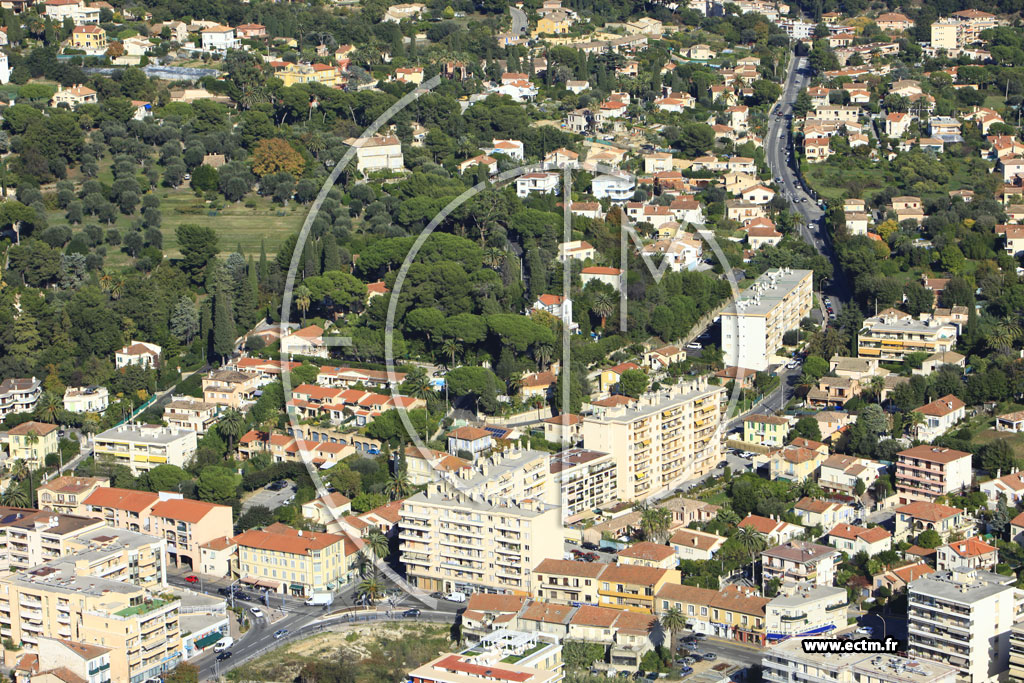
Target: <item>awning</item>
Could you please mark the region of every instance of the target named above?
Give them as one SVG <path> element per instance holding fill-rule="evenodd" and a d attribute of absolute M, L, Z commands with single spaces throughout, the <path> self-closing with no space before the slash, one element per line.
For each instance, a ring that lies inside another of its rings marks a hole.
<path fill-rule="evenodd" d="M 275 590 L 279 587 L 280 583 L 278 582 L 265 579 L 246 576 L 241 579 L 241 582 Z"/>
<path fill-rule="evenodd" d="M 204 649 L 214 644 L 224 637 L 219 631 L 214 631 L 196 640 L 195 641 L 195 646 L 200 649 Z"/>
<path fill-rule="evenodd" d="M 300 590 L 298 591 L 304 590 L 304 585 L 300 584 L 296 584 L 292 583 L 294 584 L 290 584 L 290 589 L 293 590 Z"/>

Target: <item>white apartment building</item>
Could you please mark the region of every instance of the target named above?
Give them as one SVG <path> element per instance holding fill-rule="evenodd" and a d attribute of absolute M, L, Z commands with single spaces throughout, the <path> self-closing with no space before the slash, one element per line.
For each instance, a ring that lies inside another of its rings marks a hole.
<path fill-rule="evenodd" d="M 545 452 L 525 449 L 501 452 L 497 451 L 477 457 L 471 466 L 440 474 L 448 483 L 462 492 L 480 499 L 503 501 L 519 501 L 525 499 L 534 499 L 551 505 L 558 502 L 549 463 L 551 455 Z"/>
<path fill-rule="evenodd" d="M 543 194 L 558 194 L 560 185 L 560 177 L 558 173 L 540 172 L 534 172 L 519 176 L 516 180 L 516 192 L 518 197 L 524 198 L 534 193 Z"/>
<path fill-rule="evenodd" d="M 238 49 L 240 44 L 239 40 L 235 33 L 235 29 L 228 26 L 216 25 L 202 30 L 201 35 L 201 47 L 204 52 L 214 52 L 223 54 L 232 49 Z"/>
<path fill-rule="evenodd" d="M 878 315 L 866 319 L 858 335 L 858 356 L 876 358 L 881 360 L 901 362 L 907 354 L 915 352 L 924 352 L 930 355 L 939 352 L 945 352 L 954 350 L 958 334 L 957 327 L 953 324 L 938 322 L 934 320 L 916 320 L 907 314 L 893 309 L 888 309 Z"/>
<path fill-rule="evenodd" d="M 561 557 L 564 551 L 564 535 L 559 508 L 534 499 L 503 500 L 496 496 L 488 498 L 463 493 L 446 482 L 431 482 L 427 490 L 405 499 L 399 511 L 400 560 L 406 568 L 408 581 L 422 590 L 503 593 L 526 595 L 531 593 L 531 569 L 548 557 Z"/>
<path fill-rule="evenodd" d="M 595 413 L 584 418 L 582 431 L 585 448 L 613 454 L 618 470 L 618 478 L 622 500 L 642 500 L 652 495 L 672 489 L 687 481 L 704 475 L 713 470 L 721 459 L 721 440 L 718 435 L 722 414 L 722 396 L 726 390 L 707 383 L 706 377 L 654 391 L 629 404 L 610 407 L 595 407 Z"/>
<path fill-rule="evenodd" d="M 813 303 L 813 271 L 782 268 L 775 270 L 767 271 L 758 278 L 753 285 L 744 291 L 736 302 L 735 309 L 729 307 L 722 311 L 721 327 L 723 356 L 726 365 L 762 371 L 768 369 L 771 357 L 782 344 L 783 335 L 786 331 L 798 328 L 801 320 L 810 313 Z"/>
<path fill-rule="evenodd" d="M 797 591 L 813 586 L 830 586 L 834 583 L 835 569 L 840 560 L 840 553 L 834 548 L 804 541 L 790 540 L 784 544 L 767 549 L 761 552 L 763 588 L 767 586 L 774 578 L 781 581 L 780 594 L 792 594 Z"/>
<path fill-rule="evenodd" d="M 135 476 L 143 471 L 147 471 L 161 464 L 169 464 L 184 467 L 193 456 L 197 448 L 196 431 L 149 425 L 124 424 L 96 435 L 94 442 L 94 453 L 97 460 L 110 459 L 115 463 L 129 466 Z"/>
<path fill-rule="evenodd" d="M 174 397 L 164 408 L 164 420 L 169 427 L 194 431 L 198 434 L 204 434 L 216 422 L 220 406 L 187 396 Z"/>
<path fill-rule="evenodd" d="M 620 176 L 606 174 L 595 177 L 592 181 L 591 186 L 592 193 L 598 200 L 607 198 L 614 202 L 622 202 L 629 201 L 635 193 L 636 183 L 634 178 L 627 176 Z"/>
<path fill-rule="evenodd" d="M 953 667 L 940 663 L 895 655 L 867 653 L 828 654 L 803 652 L 803 639 L 794 638 L 765 649 L 761 662 L 762 668 L 762 679 L 767 683 L 957 683 L 957 672 Z"/>
<path fill-rule="evenodd" d="M 0 382 L 0 419 L 14 413 L 33 412 L 42 392 L 41 383 L 37 378 L 9 378 Z"/>
<path fill-rule="evenodd" d="M 558 496 L 556 503 L 562 508 L 562 522 L 571 522 L 576 515 L 591 510 L 610 506 L 620 501 L 618 470 L 614 456 L 610 453 L 572 448 L 550 457 L 550 470 L 553 485 L 557 486 Z"/>
<path fill-rule="evenodd" d="M 911 582 L 908 587 L 908 651 L 914 657 L 946 663 L 956 667 L 960 681 L 968 683 L 985 683 L 1006 679 L 1009 666 L 1010 632 L 1013 626 L 1017 603 L 1015 578 L 975 569 L 966 571 L 954 570 L 937 572 Z"/>
<path fill-rule="evenodd" d="M 771 643 L 790 638 L 814 636 L 821 637 L 846 627 L 848 598 L 845 587 L 825 586 L 816 586 L 803 589 L 787 596 L 779 596 L 772 599 L 766 606 L 767 641 Z"/>
<path fill-rule="evenodd" d="M 67 387 L 64 394 L 63 403 L 65 410 L 76 413 L 102 413 L 109 406 L 109 392 L 106 387 L 93 385 L 81 387 Z"/>

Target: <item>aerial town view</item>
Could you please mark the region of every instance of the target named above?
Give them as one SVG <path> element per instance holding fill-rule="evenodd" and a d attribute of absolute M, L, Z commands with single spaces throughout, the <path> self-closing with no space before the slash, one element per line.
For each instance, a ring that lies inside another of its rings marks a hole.
<path fill-rule="evenodd" d="M 591 683 L 614 680 L 744 683 L 1024 683 L 1024 0 L 446 0 L 0 0 L 0 679 L 17 683 Z"/>

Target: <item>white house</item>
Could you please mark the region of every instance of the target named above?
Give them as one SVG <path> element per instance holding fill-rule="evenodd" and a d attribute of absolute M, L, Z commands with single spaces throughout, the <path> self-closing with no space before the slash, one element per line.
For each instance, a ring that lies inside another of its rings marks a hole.
<path fill-rule="evenodd" d="M 533 304 L 532 310 L 537 310 L 544 311 L 550 314 L 572 329 L 579 326 L 572 321 L 572 300 L 559 295 L 549 294 L 541 294 Z"/>
<path fill-rule="evenodd" d="M 891 548 L 891 534 L 882 527 L 878 526 L 867 528 L 843 523 L 835 526 L 828 533 L 828 543 L 837 549 L 848 553 L 851 557 L 862 551 L 866 552 L 870 557 Z"/>
<path fill-rule="evenodd" d="M 596 257 L 596 249 L 588 242 L 584 240 L 572 240 L 574 241 L 565 242 L 558 244 L 558 261 L 564 263 L 574 259 L 582 261 Z"/>
<path fill-rule="evenodd" d="M 1007 504 L 1012 508 L 1024 499 L 1024 470 L 1007 474 L 997 478 L 986 481 L 980 484 L 980 491 L 988 496 L 990 506 L 994 507 L 998 501 L 1000 495 L 1005 496 Z"/>
<path fill-rule="evenodd" d="M 715 534 L 689 529 L 680 529 L 670 538 L 670 545 L 674 549 L 679 560 L 710 560 L 727 539 Z"/>
<path fill-rule="evenodd" d="M 524 161 L 524 146 L 522 141 L 514 140 L 493 139 L 491 148 L 484 150 L 487 155 L 503 154 L 516 161 Z"/>
<path fill-rule="evenodd" d="M 88 412 L 99 413 L 105 411 L 109 404 L 109 391 L 105 386 L 67 387 L 64 395 L 63 404 L 66 411 L 77 413 L 84 413 Z"/>
<path fill-rule="evenodd" d="M 582 268 L 581 275 L 582 284 L 584 288 L 590 281 L 598 281 L 609 285 L 617 291 L 620 291 L 622 275 L 622 271 L 618 268 L 597 266 Z"/>
<path fill-rule="evenodd" d="M 481 154 L 460 163 L 458 167 L 460 173 L 464 173 L 469 170 L 477 166 L 482 166 L 486 168 L 488 175 L 495 175 L 498 171 L 498 163 L 496 159 L 488 155 Z"/>
<path fill-rule="evenodd" d="M 966 408 L 964 402 L 955 396 L 950 394 L 917 408 L 913 412 L 924 415 L 924 422 L 916 427 L 916 435 L 918 439 L 930 442 L 947 431 L 964 418 Z"/>
<path fill-rule="evenodd" d="M 5 84 L 9 83 L 11 70 L 10 69 L 8 56 L 4 53 L 0 52 L 0 83 Z"/>
<path fill-rule="evenodd" d="M 534 172 L 522 175 L 516 179 L 516 188 L 517 196 L 524 198 L 533 193 L 546 194 L 559 194 L 560 179 L 559 174 L 555 173 L 541 172 Z"/>
<path fill-rule="evenodd" d="M 115 353 L 115 366 L 119 369 L 131 365 L 138 365 L 144 368 L 154 367 L 159 360 L 162 354 L 162 349 L 159 345 L 132 340 L 130 344 Z"/>
<path fill-rule="evenodd" d="M 629 176 L 620 176 L 605 174 L 593 178 L 591 186 L 591 193 L 598 199 L 609 199 L 615 202 L 625 202 L 632 198 L 636 186 L 635 179 Z"/>
<path fill-rule="evenodd" d="M 235 32 L 234 28 L 228 26 L 216 25 L 202 30 L 201 35 L 201 47 L 204 52 L 211 52 L 224 53 L 232 49 L 238 49 L 240 44 Z"/>
<path fill-rule="evenodd" d="M 763 185 L 755 185 L 745 189 L 740 192 L 742 199 L 748 202 L 758 205 L 762 205 L 770 203 L 775 196 L 775 192 L 769 188 Z"/>

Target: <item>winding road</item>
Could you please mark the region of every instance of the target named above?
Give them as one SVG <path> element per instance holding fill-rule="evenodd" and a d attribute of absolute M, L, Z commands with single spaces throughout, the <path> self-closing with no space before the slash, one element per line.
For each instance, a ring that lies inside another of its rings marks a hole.
<path fill-rule="evenodd" d="M 510 34 L 517 35 L 524 33 L 527 27 L 528 22 L 526 13 L 522 10 L 513 6 L 509 6 L 510 13 L 512 18 L 512 24 Z"/>

